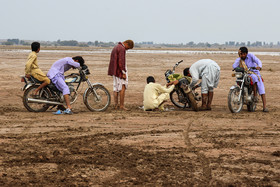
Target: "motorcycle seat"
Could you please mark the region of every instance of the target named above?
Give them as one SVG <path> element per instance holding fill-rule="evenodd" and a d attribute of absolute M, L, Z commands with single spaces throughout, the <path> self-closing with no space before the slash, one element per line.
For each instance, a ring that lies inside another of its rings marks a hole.
<path fill-rule="evenodd" d="M 31 77 L 27 79 L 30 81 L 36 83 L 42 84 L 44 82 L 40 81 L 32 76 L 29 76 Z"/>

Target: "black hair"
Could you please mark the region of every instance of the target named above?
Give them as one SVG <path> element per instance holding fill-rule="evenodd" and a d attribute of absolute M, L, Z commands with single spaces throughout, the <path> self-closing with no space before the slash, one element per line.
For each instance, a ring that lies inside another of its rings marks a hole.
<path fill-rule="evenodd" d="M 184 76 L 187 76 L 189 73 L 189 69 L 191 68 L 185 68 L 183 71 Z"/>
<path fill-rule="evenodd" d="M 33 51 L 37 51 L 40 47 L 40 43 L 38 42 L 33 42 L 31 45 L 32 52 Z"/>
<path fill-rule="evenodd" d="M 240 49 L 238 49 L 242 52 L 240 53 L 248 53 L 248 51 L 247 47 L 240 47 Z"/>
<path fill-rule="evenodd" d="M 78 60 L 78 62 L 79 62 L 81 66 L 83 66 L 85 62 L 84 63 L 84 59 L 80 56 L 76 56 L 71 58 L 74 60 Z"/>
<path fill-rule="evenodd" d="M 155 82 L 155 80 L 153 76 L 148 76 L 147 79 L 147 84 L 149 84 L 151 82 Z"/>

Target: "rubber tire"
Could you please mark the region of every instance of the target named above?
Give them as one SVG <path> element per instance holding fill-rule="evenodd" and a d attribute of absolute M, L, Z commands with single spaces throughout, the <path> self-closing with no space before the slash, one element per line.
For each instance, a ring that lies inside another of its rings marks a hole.
<path fill-rule="evenodd" d="M 30 87 L 26 90 L 25 91 L 23 97 L 23 104 L 26 109 L 31 112 L 45 112 L 49 107 L 49 106 L 45 104 L 42 108 L 36 109 L 32 108 L 32 106 L 30 106 L 27 100 L 28 99 L 28 95 L 30 95 L 30 91 L 31 92 L 35 89 L 39 87 L 39 85 L 34 85 Z M 44 88 L 42 88 L 48 94 L 47 97 L 51 96 L 50 95 Z"/>
<path fill-rule="evenodd" d="M 250 112 L 255 112 L 257 104 L 256 102 L 252 102 L 248 104 L 247 105 L 247 110 Z M 252 91 L 251 93 L 248 94 L 251 94 L 252 97 L 254 95 Z"/>
<path fill-rule="evenodd" d="M 89 99 L 89 95 L 93 93 L 93 92 L 90 88 L 88 89 L 87 90 L 85 94 L 85 98 L 84 103 L 89 110 L 94 112 L 98 112 L 105 111 L 109 106 L 111 102 L 111 97 L 109 92 L 105 87 L 98 85 L 93 86 L 94 89 L 98 89 L 102 91 L 106 94 L 108 98 L 106 103 L 104 107 L 98 109 L 92 108 L 94 107 L 90 105 L 88 99 Z"/>
<path fill-rule="evenodd" d="M 181 108 L 186 108 L 186 104 L 188 103 L 183 104 L 183 102 L 181 105 L 179 101 L 176 101 L 175 97 L 178 95 L 175 89 L 174 90 L 170 92 L 170 99 L 171 101 L 176 107 Z M 174 96 L 174 94 L 175 92 L 176 96 Z"/>
<path fill-rule="evenodd" d="M 257 105 L 257 103 L 256 102 L 252 102 L 249 104 L 247 104 L 247 110 L 250 112 L 255 112 Z M 253 95 L 253 94 L 252 93 L 252 95 Z"/>
<path fill-rule="evenodd" d="M 228 96 L 228 104 L 229 110 L 233 113 L 240 113 L 238 112 L 242 111 L 243 106 L 244 102 L 244 99 L 242 95 L 241 99 L 241 103 L 238 109 L 237 110 L 233 108 L 232 103 L 231 105 L 232 97 L 233 92 L 238 91 L 239 93 L 240 89 L 240 88 L 237 87 L 233 89 L 230 89 Z"/>
<path fill-rule="evenodd" d="M 187 95 L 189 99 L 191 106 L 191 107 L 194 111 L 198 111 L 199 109 L 197 105 L 197 103 L 194 96 L 192 91 L 190 91 Z"/>

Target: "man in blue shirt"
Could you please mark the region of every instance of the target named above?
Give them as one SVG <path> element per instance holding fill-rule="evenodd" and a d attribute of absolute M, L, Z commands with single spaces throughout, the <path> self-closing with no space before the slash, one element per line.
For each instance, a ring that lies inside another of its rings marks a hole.
<path fill-rule="evenodd" d="M 69 88 L 65 82 L 64 73 L 65 72 L 72 68 L 78 68 L 84 64 L 84 60 L 81 56 L 77 56 L 72 58 L 71 57 L 67 57 L 59 60 L 54 63 L 51 67 L 47 74 L 48 78 L 54 83 L 58 90 L 60 90 L 63 94 L 65 102 L 66 102 L 67 108 L 64 112 L 66 114 L 73 114 L 71 110 L 72 108 L 70 104 L 70 100 L 69 96 L 70 92 Z M 58 110 L 56 114 L 62 114 Z"/>
<path fill-rule="evenodd" d="M 244 61 L 247 67 L 248 68 L 253 67 L 257 68 L 250 70 L 254 73 L 250 74 L 253 82 L 254 100 L 257 101 L 257 91 L 261 96 L 263 103 L 263 112 L 267 112 L 269 111 L 266 107 L 266 102 L 265 89 L 263 81 L 261 77 L 260 71 L 262 68 L 262 63 L 254 54 L 250 53 L 248 53 L 248 49 L 245 47 L 240 47 L 239 52 L 238 50 L 239 58 L 236 59 L 235 62 L 232 67 L 235 69 L 236 68 L 240 66 L 241 61 Z"/>

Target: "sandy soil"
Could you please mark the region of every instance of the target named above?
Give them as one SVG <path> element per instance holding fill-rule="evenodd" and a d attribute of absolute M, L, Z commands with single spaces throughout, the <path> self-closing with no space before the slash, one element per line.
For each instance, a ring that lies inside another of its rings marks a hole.
<path fill-rule="evenodd" d="M 0 77 L 0 186 L 75 186 L 102 185 L 109 186 L 124 185 L 167 186 L 171 185 L 182 186 L 258 186 L 268 185 L 280 186 L 280 110 L 279 95 L 280 91 L 279 56 L 258 56 L 263 62 L 262 74 L 265 81 L 269 113 L 263 113 L 261 102 L 257 107 L 257 111 L 252 113 L 247 112 L 245 105 L 242 112 L 237 114 L 231 114 L 227 106 L 227 96 L 230 86 L 235 84 L 235 79 L 231 77 L 231 66 L 237 56 L 236 54 L 146 54 L 127 53 L 127 59 L 129 74 L 129 87 L 126 93 L 126 107 L 131 110 L 127 112 L 112 109 L 112 105 L 105 113 L 90 112 L 82 102 L 82 94 L 86 87 L 84 86 L 77 101 L 73 106 L 75 114 L 70 116 L 63 115 L 57 116 L 52 114 L 53 110 L 42 113 L 32 113 L 27 111 L 22 104 L 22 85 L 19 76 L 24 74 L 24 67 L 29 51 L 19 51 L 3 48 L 0 51 L 1 72 Z M 215 91 L 212 111 L 200 112 L 195 112 L 188 110 L 180 110 L 174 107 L 171 102 L 167 103 L 168 112 L 144 112 L 139 108 L 142 104 L 142 95 L 145 84 L 145 80 L 148 75 L 154 75 L 158 83 L 165 84 L 164 74 L 165 70 L 169 69 L 179 60 L 184 59 L 177 72 L 181 72 L 185 68 L 201 58 L 210 58 L 216 61 L 221 67 L 221 77 L 219 86 Z M 110 53 L 82 53 L 92 73 L 90 79 L 94 82 L 101 82 L 112 92 L 112 78 L 106 75 Z M 40 66 L 43 71 L 47 72 L 53 62 L 63 57 L 81 55 L 77 52 L 44 52 L 43 47 L 38 56 Z"/>

